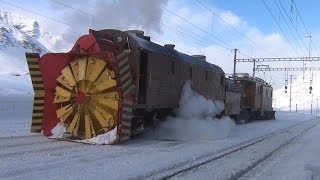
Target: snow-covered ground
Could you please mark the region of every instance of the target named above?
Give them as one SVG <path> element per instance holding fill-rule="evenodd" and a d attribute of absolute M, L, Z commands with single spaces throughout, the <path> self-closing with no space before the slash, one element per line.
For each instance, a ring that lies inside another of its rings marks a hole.
<path fill-rule="evenodd" d="M 32 106 L 33 96 L 32 94 L 26 95 L 6 95 L 0 94 L 0 138 L 2 137 L 15 136 L 28 135 L 30 131 L 30 125 L 32 114 Z"/>
<path fill-rule="evenodd" d="M 319 141 L 320 135 L 320 127 L 319 125 L 309 131 L 303 136 L 296 141 L 290 148 L 286 148 L 282 150 L 278 153 L 257 167 L 250 173 L 245 176 L 244 179 L 307 179 L 312 179 L 316 180 L 320 179 L 320 157 L 319 159 L 320 145 Z"/>
<path fill-rule="evenodd" d="M 218 151 L 245 141 L 256 138 L 277 130 L 314 118 L 315 117 L 309 115 L 281 112 L 276 113 L 277 120 L 262 121 L 241 125 L 236 125 L 227 137 L 211 140 L 198 140 L 195 138 L 183 141 L 179 140 L 164 140 L 155 133 L 149 132 L 124 143 L 117 145 L 109 146 L 87 145 L 79 143 L 58 141 L 44 137 L 39 134 L 33 134 L 29 133 L 30 125 L 32 100 L 27 96 L 14 98 L 6 96 L 0 102 L 8 101 L 5 103 L 1 103 L 0 122 L 0 179 L 5 179 L 9 178 L 16 179 L 59 179 L 63 178 L 74 179 L 92 178 L 105 179 L 140 179 L 151 175 L 201 158 Z"/>

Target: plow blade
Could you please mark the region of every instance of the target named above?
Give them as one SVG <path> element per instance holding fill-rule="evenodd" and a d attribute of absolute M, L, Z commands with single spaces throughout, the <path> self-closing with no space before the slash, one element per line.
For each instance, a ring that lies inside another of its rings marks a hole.
<path fill-rule="evenodd" d="M 30 74 L 34 91 L 33 111 L 32 115 L 31 132 L 36 133 L 40 133 L 42 129 L 43 116 L 44 106 L 44 98 L 45 94 L 42 77 L 41 74 L 39 64 L 40 57 L 38 53 L 26 53 L 27 64 L 28 64 Z"/>
<path fill-rule="evenodd" d="M 112 144 L 129 139 L 131 136 L 131 123 L 133 115 L 132 106 L 133 108 L 132 91 L 135 89 L 128 61 L 128 52 L 122 52 L 115 58 L 109 55 L 107 59 L 103 56 L 79 55 L 74 57 L 67 53 L 63 54 L 48 54 L 41 58 L 40 69 L 39 64 L 39 55 L 28 53 L 26 55 L 32 81 L 35 93 L 34 107 L 31 132 L 40 132 L 43 128 L 45 135 L 50 136 L 54 134 L 53 130 L 58 126 L 65 127 L 64 136 L 58 139 L 64 138 L 68 140 L 87 140 L 111 132 L 116 132 L 116 137 L 107 143 Z"/>

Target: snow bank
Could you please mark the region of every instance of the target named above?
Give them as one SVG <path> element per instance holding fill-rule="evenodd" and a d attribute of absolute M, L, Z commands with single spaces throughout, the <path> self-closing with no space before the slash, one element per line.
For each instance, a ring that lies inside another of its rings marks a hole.
<path fill-rule="evenodd" d="M 116 140 L 117 136 L 117 127 L 116 127 L 110 131 L 107 132 L 103 134 L 97 136 L 90 139 L 77 141 L 78 142 L 86 143 L 91 144 L 95 144 L 100 145 L 109 144 Z"/>
<path fill-rule="evenodd" d="M 49 137 L 52 138 L 62 138 L 64 134 L 66 131 L 66 126 L 62 123 L 59 122 L 51 131 L 51 132 L 53 135 Z"/>
<path fill-rule="evenodd" d="M 74 141 L 84 143 L 91 144 L 95 144 L 99 145 L 108 144 L 112 143 L 117 137 L 117 127 L 115 127 L 115 128 L 108 132 L 97 136 L 93 138 L 84 140 L 76 140 Z M 64 133 L 68 131 L 65 129 L 68 127 L 62 123 L 58 123 L 51 131 L 51 132 L 53 135 L 49 137 L 52 138 L 63 138 Z"/>
<path fill-rule="evenodd" d="M 190 83 L 186 83 L 186 84 L 183 88 L 181 98 L 179 104 L 179 109 L 176 110 L 176 117 L 168 117 L 164 123 L 157 129 L 157 134 L 160 139 L 190 140 L 195 140 L 199 139 L 206 140 L 219 139 L 227 137 L 235 124 L 229 117 L 224 117 L 220 119 L 213 116 L 221 113 L 224 109 L 224 103 L 220 101 L 213 101 L 206 98 L 192 91 Z"/>

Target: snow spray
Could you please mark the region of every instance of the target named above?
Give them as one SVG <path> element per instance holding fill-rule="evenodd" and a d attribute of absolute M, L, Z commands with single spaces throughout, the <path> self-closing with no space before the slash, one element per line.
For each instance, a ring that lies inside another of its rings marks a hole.
<path fill-rule="evenodd" d="M 203 96 L 197 93 L 192 90 L 190 82 L 188 82 L 183 87 L 178 109 L 175 110 L 176 117 L 168 117 L 165 122 L 162 123 L 157 130 L 156 133 L 159 139 L 186 140 L 208 140 L 221 139 L 227 137 L 232 129 L 235 125 L 234 121 L 229 118 L 230 117 L 215 118 L 215 116 L 221 113 L 224 109 L 224 103 L 221 101 L 214 101 L 207 99 Z"/>

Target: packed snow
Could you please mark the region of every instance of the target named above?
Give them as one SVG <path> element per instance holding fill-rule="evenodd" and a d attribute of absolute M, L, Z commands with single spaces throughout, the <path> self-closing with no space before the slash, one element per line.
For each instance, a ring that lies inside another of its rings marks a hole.
<path fill-rule="evenodd" d="M 320 145 L 319 141 L 320 135 L 320 127 L 319 125 L 312 129 L 308 132 L 289 148 L 282 149 L 282 150 L 260 165 L 256 167 L 253 171 L 246 175 L 243 179 L 306 179 L 313 179 L 315 180 L 320 179 L 320 162 L 319 157 Z"/>
<path fill-rule="evenodd" d="M 0 154 L 0 179 L 25 179 L 36 178 L 55 179 L 68 178 L 72 179 L 87 178 L 98 178 L 105 177 L 109 179 L 125 179 L 132 178 L 139 179 L 195 160 L 239 143 L 262 136 L 271 132 L 314 118 L 313 116 L 286 112 L 276 112 L 276 120 L 263 121 L 259 121 L 247 124 L 242 124 L 234 126 L 227 137 L 216 139 L 206 139 L 170 140 L 160 139 L 147 133 L 143 134 L 123 143 L 117 145 L 91 146 L 80 143 L 57 141 L 35 133 L 30 133 L 30 129 L 32 108 L 32 96 L 21 97 L 17 96 L 7 96 L 5 98 L 6 103 L 1 103 L 0 122 L 0 145 L 1 149 Z"/>
<path fill-rule="evenodd" d="M 64 134 L 65 133 L 67 128 L 65 127 L 67 126 L 60 122 L 51 130 L 52 136 L 51 134 L 50 138 L 62 138 Z"/>
<path fill-rule="evenodd" d="M 90 139 L 82 140 L 77 141 L 80 142 L 84 143 L 91 144 L 101 145 L 110 144 L 116 140 L 117 138 L 117 127 L 116 127 L 111 130 L 103 134 L 101 134 L 97 136 Z"/>

